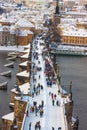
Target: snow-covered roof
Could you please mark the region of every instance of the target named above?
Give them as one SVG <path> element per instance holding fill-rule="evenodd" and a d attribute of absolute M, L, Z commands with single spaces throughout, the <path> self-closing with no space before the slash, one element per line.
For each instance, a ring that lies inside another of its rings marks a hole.
<path fill-rule="evenodd" d="M 25 83 L 25 84 L 19 86 L 19 87 L 21 91 L 22 92 L 24 93 L 22 94 L 28 94 L 30 91 L 30 84 L 29 83 Z"/>
<path fill-rule="evenodd" d="M 28 34 L 26 30 L 20 30 L 20 33 L 19 31 L 18 36 L 27 36 L 27 34 Z"/>
<path fill-rule="evenodd" d="M 85 12 L 81 12 L 69 11 L 70 12 L 66 12 L 66 14 L 71 15 L 69 14 L 76 15 L 86 15 L 87 17 L 87 13 Z"/>
<path fill-rule="evenodd" d="M 28 49 L 26 49 L 22 52 L 25 53 L 29 54 L 30 50 L 30 48 Z"/>
<path fill-rule="evenodd" d="M 21 19 L 15 24 L 18 25 L 21 27 L 29 27 L 27 28 L 31 27 L 34 27 L 34 25 L 30 22 L 25 19 Z"/>
<path fill-rule="evenodd" d="M 68 28 L 63 30 L 63 34 L 61 35 L 66 36 L 74 36 L 83 37 L 87 37 L 87 31 L 84 29 L 78 29 L 70 28 L 71 27 Z"/>
<path fill-rule="evenodd" d="M 23 47 L 26 48 L 28 48 L 26 49 L 30 48 L 30 43 L 27 45 Z"/>
<path fill-rule="evenodd" d="M 28 30 L 27 29 L 27 33 L 30 34 L 34 34 L 32 31 Z"/>
<path fill-rule="evenodd" d="M 29 82 L 27 83 L 22 84 L 24 85 L 20 85 L 18 86 L 21 92 L 26 95 L 27 94 L 30 92 L 30 86 Z M 13 92 L 17 93 L 16 89 L 15 88 L 10 91 Z"/>
<path fill-rule="evenodd" d="M 29 56 L 29 54 L 25 54 L 25 55 L 20 56 L 20 58 L 25 58 L 26 60 Z"/>
<path fill-rule="evenodd" d="M 9 22 L 9 20 L 5 17 L 1 17 L 0 20 L 0 22 Z"/>
<path fill-rule="evenodd" d="M 19 66 L 27 66 L 28 61 L 26 61 L 24 62 L 19 64 Z"/>
<path fill-rule="evenodd" d="M 25 69 L 25 71 L 20 72 L 15 75 L 18 76 L 19 76 L 28 78 L 29 76 L 29 71 L 28 73 Z"/>
<path fill-rule="evenodd" d="M 14 119 L 14 112 L 7 114 L 3 116 L 2 115 L 2 119 L 10 120 L 13 121 Z"/>

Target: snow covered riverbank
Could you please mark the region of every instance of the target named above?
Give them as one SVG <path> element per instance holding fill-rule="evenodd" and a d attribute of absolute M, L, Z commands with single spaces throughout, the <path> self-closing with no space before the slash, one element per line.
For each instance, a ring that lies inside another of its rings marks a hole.
<path fill-rule="evenodd" d="M 0 51 L 19 51 L 20 52 L 24 50 L 24 46 L 17 46 L 19 47 L 15 46 L 0 46 Z"/>

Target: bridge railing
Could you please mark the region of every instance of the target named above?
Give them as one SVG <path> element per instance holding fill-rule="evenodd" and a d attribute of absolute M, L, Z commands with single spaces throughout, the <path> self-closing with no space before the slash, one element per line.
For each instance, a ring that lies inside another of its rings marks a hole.
<path fill-rule="evenodd" d="M 27 102 L 26 110 L 25 111 L 23 120 L 21 130 L 24 130 L 25 123 L 26 119 L 26 115 L 28 107 L 28 103 Z"/>
<path fill-rule="evenodd" d="M 62 89 L 58 80 L 57 75 L 54 68 L 52 60 L 50 58 L 50 62 L 54 72 L 54 74 L 56 77 L 56 82 L 58 87 L 58 91 L 60 91 L 60 87 Z M 65 130 L 68 130 L 68 126 L 66 117 L 65 112 L 65 103 L 63 106 L 63 114 L 65 127 Z"/>

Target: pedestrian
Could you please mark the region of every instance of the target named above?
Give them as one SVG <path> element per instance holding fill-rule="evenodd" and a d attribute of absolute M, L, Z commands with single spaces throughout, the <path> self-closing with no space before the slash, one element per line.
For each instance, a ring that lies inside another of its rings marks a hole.
<path fill-rule="evenodd" d="M 52 81 L 50 81 L 50 87 L 52 87 Z"/>
<path fill-rule="evenodd" d="M 38 110 L 37 106 L 35 106 L 35 114 L 37 117 Z"/>
<path fill-rule="evenodd" d="M 29 130 L 31 130 L 31 121 L 29 124 Z"/>
<path fill-rule="evenodd" d="M 53 107 L 55 102 L 53 98 L 52 103 Z"/>
<path fill-rule="evenodd" d="M 56 97 L 56 93 L 54 96 L 55 100 L 57 96 Z"/>
<path fill-rule="evenodd" d="M 52 127 L 52 130 L 54 130 L 54 127 Z"/>
<path fill-rule="evenodd" d="M 34 98 L 34 92 L 32 92 L 32 98 Z"/>
<path fill-rule="evenodd" d="M 33 101 L 33 105 L 34 107 L 38 104 L 37 103 L 36 101 Z"/>
<path fill-rule="evenodd" d="M 59 104 L 58 103 L 58 99 L 56 102 L 57 107 Z"/>
<path fill-rule="evenodd" d="M 41 89 L 42 91 L 43 89 L 43 85 L 40 85 Z"/>
<path fill-rule="evenodd" d="M 58 90 L 58 96 L 60 94 L 60 90 Z"/>
<path fill-rule="evenodd" d="M 49 92 L 49 97 L 51 94 L 51 92 Z"/>
<path fill-rule="evenodd" d="M 51 95 L 51 96 L 53 100 L 53 95 L 54 97 L 53 92 Z"/>
<path fill-rule="evenodd" d="M 39 123 L 39 127 L 38 125 L 39 130 L 41 130 L 41 125 Z"/>
<path fill-rule="evenodd" d="M 41 106 L 44 107 L 44 101 L 42 99 Z"/>
<path fill-rule="evenodd" d="M 40 94 L 40 88 L 38 91 L 38 94 Z"/>
<path fill-rule="evenodd" d="M 43 109 L 40 109 L 40 117 L 44 116 L 43 115 Z"/>
<path fill-rule="evenodd" d="M 28 116 L 28 111 L 27 109 L 26 116 Z"/>
<path fill-rule="evenodd" d="M 61 130 L 61 127 L 58 127 L 58 130 Z"/>
<path fill-rule="evenodd" d="M 39 74 L 39 78 L 40 80 L 40 76 Z"/>

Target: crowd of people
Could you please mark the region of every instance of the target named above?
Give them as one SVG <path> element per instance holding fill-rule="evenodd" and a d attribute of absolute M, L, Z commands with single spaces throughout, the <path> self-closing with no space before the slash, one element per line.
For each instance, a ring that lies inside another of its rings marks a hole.
<path fill-rule="evenodd" d="M 33 63 L 31 70 L 32 68 L 32 75 L 31 73 L 32 81 L 32 97 L 33 101 L 31 105 L 30 103 L 30 113 L 26 115 L 28 115 L 34 113 L 35 117 L 39 117 L 39 120 L 34 124 L 32 124 L 33 123 L 29 122 L 29 130 L 32 130 L 32 125 L 34 126 L 34 129 L 37 130 L 41 130 L 42 128 L 40 120 L 40 118 L 43 118 L 45 107 L 44 109 L 45 104 L 44 101 L 45 103 L 44 98 L 42 101 L 42 98 L 39 104 L 38 99 L 36 102 L 36 97 L 40 96 L 42 91 L 47 91 L 43 89 L 45 89 L 45 87 L 50 87 L 50 90 L 53 86 L 54 82 L 54 79 L 56 84 L 56 80 L 54 78 L 54 72 L 51 65 L 49 61 L 49 59 L 45 58 L 47 54 L 47 52 L 43 53 L 44 52 L 39 52 L 39 47 L 40 45 L 42 49 L 43 47 L 42 51 L 44 48 L 44 44 L 39 44 L 39 42 L 37 40 L 35 41 L 34 42 L 32 54 L 32 58 L 34 62 L 34 65 Z M 50 99 L 52 103 L 52 107 L 59 106 L 60 104 L 60 102 L 59 101 L 56 93 L 51 93 L 53 92 L 49 91 L 49 99 Z M 41 81 L 43 77 L 44 76 L 46 77 L 46 86 L 44 86 L 44 85 Z M 40 57 L 42 57 L 44 65 L 42 63 L 41 65 Z M 55 130 L 54 127 L 55 126 L 52 126 L 52 130 Z M 43 70 L 44 75 L 41 75 L 43 73 L 41 73 Z M 62 129 L 57 129 L 60 130 Z"/>

